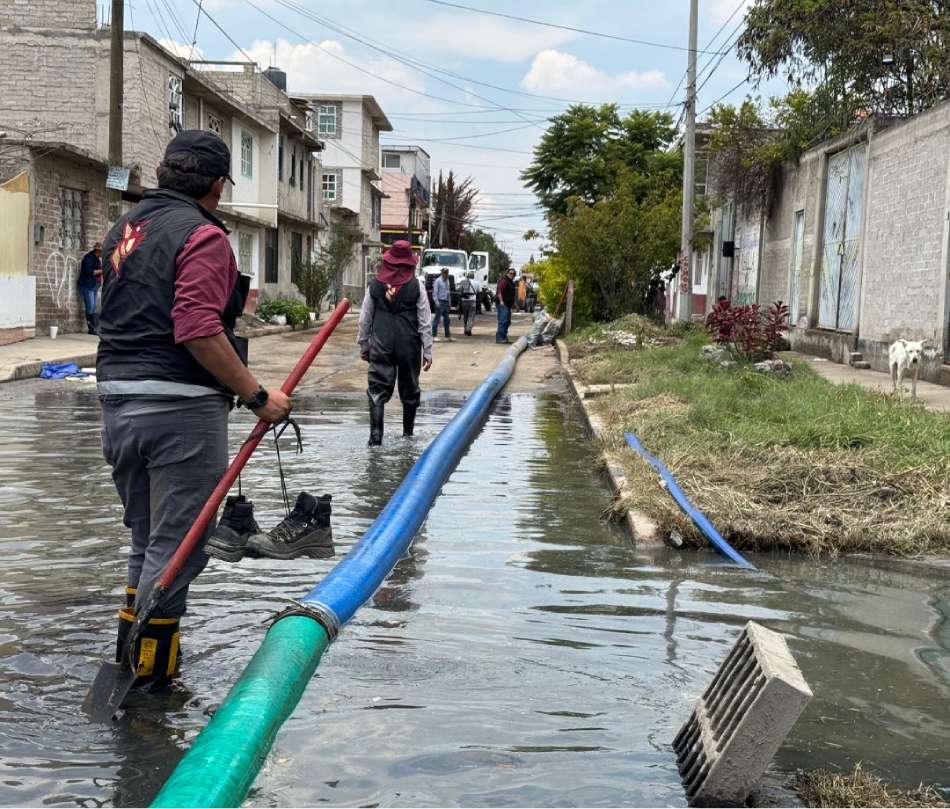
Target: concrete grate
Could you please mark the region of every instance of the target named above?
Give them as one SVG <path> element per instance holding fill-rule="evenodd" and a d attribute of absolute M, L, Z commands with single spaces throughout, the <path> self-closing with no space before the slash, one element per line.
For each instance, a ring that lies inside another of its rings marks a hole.
<path fill-rule="evenodd" d="M 698 699 L 693 713 L 676 736 L 673 745 L 687 798 L 691 806 L 743 804 L 811 698 L 812 694 L 782 635 L 750 621 L 703 695 Z"/>

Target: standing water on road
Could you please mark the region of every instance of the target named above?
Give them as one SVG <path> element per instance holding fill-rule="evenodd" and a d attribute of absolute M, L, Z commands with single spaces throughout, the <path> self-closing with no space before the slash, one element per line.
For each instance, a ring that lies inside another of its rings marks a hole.
<path fill-rule="evenodd" d="M 669 744 L 746 621 L 752 618 L 786 634 L 816 696 L 776 759 L 781 769 L 864 766 L 901 785 L 929 781 L 950 788 L 950 576 L 925 564 L 867 559 L 823 560 L 761 556 L 753 559 L 769 576 L 726 568 L 709 554 L 636 551 L 623 535 L 600 522 L 609 503 L 575 405 L 562 395 L 506 394 L 439 497 L 411 551 L 327 653 L 317 675 L 280 735 L 248 800 L 253 805 L 683 805 L 684 799 Z M 110 728 L 91 724 L 78 709 L 87 688 L 114 641 L 114 613 L 122 598 L 126 536 L 117 499 L 99 445 L 99 407 L 92 391 L 65 383 L 6 384 L 0 391 L 7 426 L 0 438 L 0 535 L 4 557 L 0 591 L 0 805 L 147 805 L 249 660 L 265 633 L 265 620 L 308 589 L 332 566 L 334 560 L 245 560 L 235 566 L 213 561 L 192 588 L 188 614 L 182 622 L 183 678 L 175 692 L 146 701 Z M 391 408 L 385 447 L 369 451 L 364 395 L 297 396 L 304 454 L 283 453 L 290 489 L 333 494 L 334 536 L 341 556 L 372 522 L 417 456 L 464 400 L 460 394 L 428 394 L 413 442 L 397 437 L 398 405 Z M 243 482 L 266 529 L 283 515 L 272 441 L 253 460 Z M 252 421 L 243 411 L 232 419 L 232 453 Z"/>

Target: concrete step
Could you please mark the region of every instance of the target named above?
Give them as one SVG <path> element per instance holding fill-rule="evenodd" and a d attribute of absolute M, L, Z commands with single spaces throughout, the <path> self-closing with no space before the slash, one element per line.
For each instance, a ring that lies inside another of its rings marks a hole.
<path fill-rule="evenodd" d="M 872 368 L 870 362 L 862 360 L 857 361 L 853 361 L 851 364 L 854 368 L 864 370 L 868 370 Z"/>

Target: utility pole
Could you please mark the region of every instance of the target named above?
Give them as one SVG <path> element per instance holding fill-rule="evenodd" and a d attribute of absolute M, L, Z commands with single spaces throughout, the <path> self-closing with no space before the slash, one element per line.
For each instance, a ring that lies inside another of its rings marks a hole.
<path fill-rule="evenodd" d="M 124 46 L 124 0 L 112 0 L 110 68 L 110 98 L 108 158 L 110 167 L 121 167 L 123 163 L 122 127 L 123 123 Z M 121 191 L 110 189 L 108 218 L 114 223 L 120 216 Z"/>
<path fill-rule="evenodd" d="M 677 281 L 679 285 L 679 305 L 677 309 L 677 319 L 684 322 L 690 322 L 692 312 L 691 299 L 692 295 L 691 272 L 693 233 L 693 202 L 695 187 L 695 144 L 696 83 L 698 0 L 690 0 L 689 41 L 689 51 L 687 77 L 687 94 L 685 114 L 685 124 L 682 219 L 680 269 Z"/>

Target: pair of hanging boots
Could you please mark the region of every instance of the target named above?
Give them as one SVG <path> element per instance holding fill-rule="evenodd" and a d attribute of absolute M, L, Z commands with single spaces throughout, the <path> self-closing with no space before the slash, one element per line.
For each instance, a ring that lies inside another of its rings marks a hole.
<path fill-rule="evenodd" d="M 180 641 L 180 617 L 157 617 L 149 620 L 138 638 L 131 657 L 135 662 L 136 678 L 132 688 L 139 690 L 151 691 L 166 688 L 179 673 Z M 135 588 L 128 587 L 126 591 L 126 606 L 119 610 L 115 662 L 122 662 L 128 637 L 135 618 L 134 608 Z"/>
<path fill-rule="evenodd" d="M 287 560 L 303 556 L 314 558 L 331 558 L 334 554 L 331 524 L 331 495 L 324 495 L 318 498 L 303 491 L 298 497 L 293 511 L 268 533 L 262 532 L 254 519 L 253 504 L 242 495 L 228 497 L 221 519 L 205 546 L 206 554 L 223 561 L 236 562 L 245 557 Z"/>
<path fill-rule="evenodd" d="M 384 430 L 384 405 L 370 403 L 370 435 L 368 446 L 381 446 Z M 403 437 L 409 437 L 413 435 L 417 407 L 403 405 Z"/>

